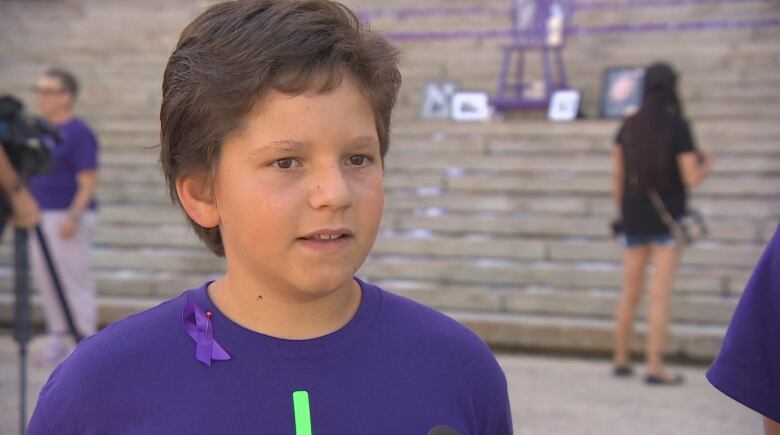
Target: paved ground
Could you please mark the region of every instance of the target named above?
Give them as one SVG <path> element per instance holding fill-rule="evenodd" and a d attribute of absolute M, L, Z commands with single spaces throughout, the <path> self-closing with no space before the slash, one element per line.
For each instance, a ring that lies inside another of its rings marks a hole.
<path fill-rule="evenodd" d="M 516 433 L 522 435 L 705 435 L 753 435 L 761 433 L 761 424 L 759 416 L 718 393 L 704 378 L 704 367 L 673 367 L 686 376 L 687 382 L 684 387 L 662 388 L 648 388 L 641 381 L 641 366 L 638 375 L 631 379 L 615 379 L 610 374 L 608 361 L 507 354 L 499 354 L 498 359 L 508 376 Z M 19 369 L 17 348 L 9 333 L 0 333 L 0 435 L 18 435 L 18 383 Z M 29 374 L 28 417 L 32 410 L 39 390 L 52 369 L 36 369 L 31 366 Z M 39 351 L 44 342 L 39 339 L 32 343 L 31 351 L 33 356 Z"/>

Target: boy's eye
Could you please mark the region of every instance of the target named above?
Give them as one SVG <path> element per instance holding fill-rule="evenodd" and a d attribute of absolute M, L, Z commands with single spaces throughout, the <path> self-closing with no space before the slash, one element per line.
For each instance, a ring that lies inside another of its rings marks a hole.
<path fill-rule="evenodd" d="M 296 163 L 295 159 L 291 158 L 282 158 L 284 159 L 275 160 L 274 165 L 281 169 L 288 169 L 292 168 L 295 164 Z"/>
<path fill-rule="evenodd" d="M 348 157 L 348 163 L 351 165 L 357 166 L 361 166 L 369 162 L 370 161 L 368 157 L 364 155 L 355 155 Z"/>

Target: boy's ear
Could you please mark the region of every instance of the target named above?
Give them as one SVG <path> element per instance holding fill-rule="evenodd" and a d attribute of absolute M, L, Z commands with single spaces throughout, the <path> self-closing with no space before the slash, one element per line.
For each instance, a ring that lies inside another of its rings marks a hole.
<path fill-rule="evenodd" d="M 214 228 L 218 226 L 220 221 L 219 215 L 213 195 L 211 187 L 204 176 L 185 176 L 177 178 L 175 183 L 179 200 L 189 217 L 202 227 L 207 228 Z"/>

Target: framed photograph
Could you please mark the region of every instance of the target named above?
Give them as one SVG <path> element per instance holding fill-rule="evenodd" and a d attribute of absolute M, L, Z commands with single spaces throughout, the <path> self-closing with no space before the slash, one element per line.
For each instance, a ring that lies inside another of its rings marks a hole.
<path fill-rule="evenodd" d="M 548 110 L 548 119 L 551 121 L 571 121 L 576 119 L 580 103 L 581 95 L 579 91 L 575 90 L 561 90 L 555 92 L 551 99 Z"/>
<path fill-rule="evenodd" d="M 428 82 L 423 87 L 423 95 L 420 115 L 422 119 L 449 119 L 451 115 L 452 98 L 457 91 L 458 86 L 456 82 Z"/>
<path fill-rule="evenodd" d="M 453 96 L 452 103 L 452 119 L 458 122 L 479 121 L 483 121 L 489 119 L 490 114 L 489 109 L 489 97 L 487 93 L 483 92 L 458 92 Z"/>
<path fill-rule="evenodd" d="M 613 67 L 607 69 L 603 74 L 601 101 L 601 114 L 603 118 L 623 118 L 631 115 L 637 111 L 641 104 L 644 76 L 644 67 Z"/>

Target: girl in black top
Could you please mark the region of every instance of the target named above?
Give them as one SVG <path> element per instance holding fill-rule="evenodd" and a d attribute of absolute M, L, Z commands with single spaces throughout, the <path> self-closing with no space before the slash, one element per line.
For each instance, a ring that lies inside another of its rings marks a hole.
<path fill-rule="evenodd" d="M 622 224 L 624 247 L 623 286 L 617 313 L 614 356 L 615 375 L 630 375 L 629 345 L 633 320 L 644 282 L 644 272 L 649 259 L 653 258 L 653 274 L 650 287 L 651 297 L 646 355 L 648 367 L 647 383 L 654 384 L 680 384 L 683 378 L 664 372 L 663 357 L 668 321 L 668 308 L 671 289 L 679 259 L 679 250 L 669 228 L 665 225 L 650 199 L 650 195 L 656 192 L 674 219 L 681 217 L 686 209 L 687 188 L 696 186 L 709 174 L 713 161 L 711 155 L 696 150 L 688 122 L 682 117 L 682 108 L 676 93 L 677 75 L 669 65 L 657 62 L 646 69 L 642 105 L 637 113 L 627 118 L 618 132 L 613 150 L 613 187 L 618 219 Z"/>

